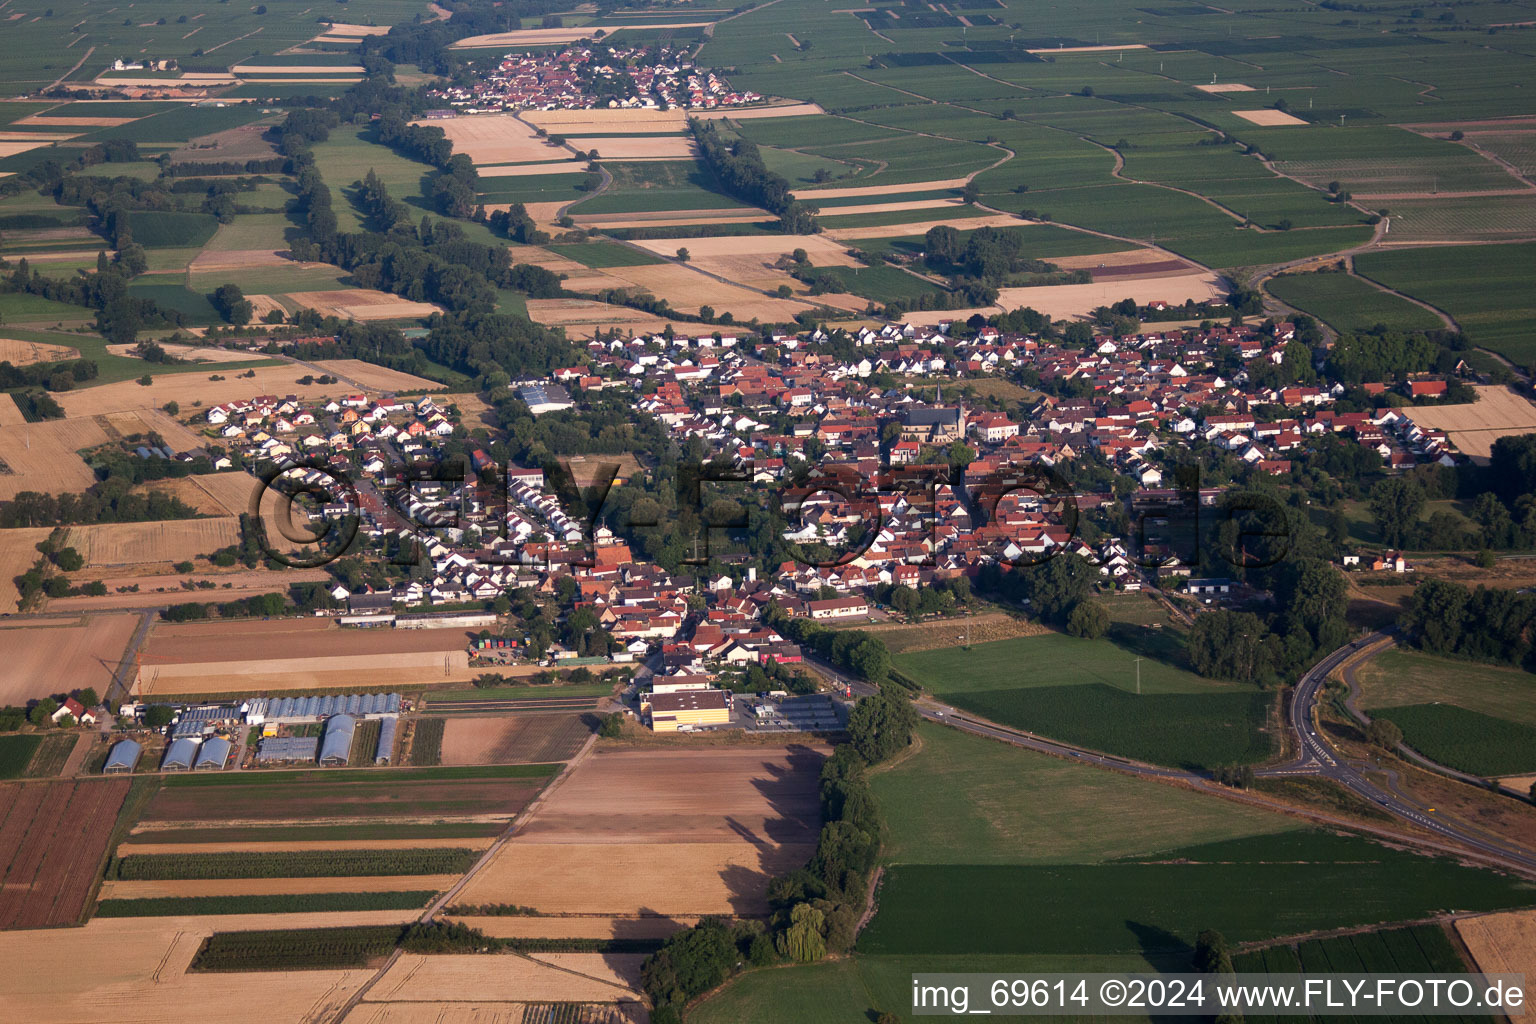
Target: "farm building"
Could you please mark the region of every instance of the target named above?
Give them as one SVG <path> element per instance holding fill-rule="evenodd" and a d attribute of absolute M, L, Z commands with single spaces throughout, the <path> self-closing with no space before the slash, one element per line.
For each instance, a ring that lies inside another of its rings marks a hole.
<path fill-rule="evenodd" d="M 171 734 L 174 739 L 189 736 L 200 737 L 213 732 L 216 727 L 239 724 L 241 717 L 241 711 L 239 707 L 232 705 L 193 707 L 182 711 L 178 717 Z"/>
<path fill-rule="evenodd" d="M 376 748 L 375 763 L 379 765 L 391 764 L 397 729 L 398 721 L 397 716 L 388 716 L 381 720 L 380 732 Z"/>
<path fill-rule="evenodd" d="M 499 618 L 493 613 L 465 612 L 467 613 L 433 614 L 428 613 L 414 614 L 402 614 L 395 617 L 394 627 L 401 629 L 446 628 L 484 628 L 494 626 Z"/>
<path fill-rule="evenodd" d="M 195 738 L 184 737 L 172 741 L 168 747 L 160 766 L 162 771 L 188 771 L 193 768 L 200 743 Z"/>
<path fill-rule="evenodd" d="M 702 689 L 650 695 L 648 705 L 653 732 L 669 732 L 689 730 L 697 727 L 729 724 L 729 708 L 726 692 L 716 689 Z"/>
<path fill-rule="evenodd" d="M 215 736 L 204 741 L 194 764 L 194 770 L 222 770 L 228 761 L 233 745 L 229 739 L 221 736 Z"/>
<path fill-rule="evenodd" d="M 126 739 L 119 742 L 113 747 L 103 768 L 103 774 L 112 774 L 133 773 L 142 754 L 142 745 L 135 741 Z"/>
<path fill-rule="evenodd" d="M 260 764 L 311 763 L 315 761 L 319 742 L 317 737 L 269 737 L 261 740 L 258 746 L 256 758 Z"/>
<path fill-rule="evenodd" d="M 321 744 L 319 761 L 323 765 L 344 766 L 349 759 L 356 725 L 356 719 L 347 714 L 337 714 L 327 720 Z"/>

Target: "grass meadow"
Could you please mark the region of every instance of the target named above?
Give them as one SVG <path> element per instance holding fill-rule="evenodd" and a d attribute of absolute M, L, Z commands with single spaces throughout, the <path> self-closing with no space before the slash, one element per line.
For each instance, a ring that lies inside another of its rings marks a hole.
<path fill-rule="evenodd" d="M 1108 640 L 1082 640 L 1055 633 L 956 648 L 901 654 L 893 659 L 894 666 L 946 702 L 1006 725 L 1114 755 L 1165 765 L 1198 767 L 1257 762 L 1268 756 L 1272 745 L 1265 728 L 1273 697 L 1248 686 L 1201 678 L 1177 665 L 1172 659 L 1181 659 L 1181 639 L 1172 635 L 1158 637 L 1163 660 L 1145 656 L 1140 664 L 1140 694 L 1137 690 L 1137 653 Z M 1116 630 L 1123 637 L 1145 636 L 1135 628 Z"/>

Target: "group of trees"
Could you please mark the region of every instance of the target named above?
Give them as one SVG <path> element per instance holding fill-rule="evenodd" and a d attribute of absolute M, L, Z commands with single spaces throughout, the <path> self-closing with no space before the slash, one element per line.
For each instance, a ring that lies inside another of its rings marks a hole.
<path fill-rule="evenodd" d="M 1275 595 L 1275 610 L 1267 619 L 1255 613 L 1221 609 L 1198 615 L 1188 634 L 1185 651 L 1191 667 L 1202 675 L 1257 683 L 1265 688 L 1278 686 L 1301 672 L 1322 653 L 1342 646 L 1348 635 L 1345 617 L 1348 601 L 1344 578 L 1335 568 L 1318 558 L 1298 557 L 1282 561 L 1259 578 Z"/>
<path fill-rule="evenodd" d="M 1060 554 L 1036 564 L 1006 568 L 995 563 L 985 566 L 977 577 L 977 588 L 1016 603 L 1026 603 L 1033 614 L 1042 621 L 1066 630 L 1073 635 L 1088 638 L 1102 636 L 1109 626 L 1108 614 L 1101 604 L 1091 599 L 1101 575 L 1092 564 L 1075 554 Z"/>
<path fill-rule="evenodd" d="M 214 611 L 222 618 L 266 617 L 284 614 L 288 607 L 286 596 L 280 593 L 270 593 L 226 602 L 189 602 L 172 605 L 164 609 L 161 614 L 165 620 L 173 622 L 193 621 L 209 618 Z"/>
<path fill-rule="evenodd" d="M 930 267 L 943 273 L 979 279 L 993 285 L 1000 285 L 1010 276 L 1017 273 L 1054 273 L 1059 269 L 1056 265 L 1024 256 L 1027 233 L 1021 229 L 984 227 L 972 231 L 963 239 L 959 230 L 949 225 L 938 225 L 928 230 L 924 239 L 925 260 Z"/>
<path fill-rule="evenodd" d="M 1407 610 L 1399 620 L 1417 647 L 1431 653 L 1532 667 L 1530 630 L 1536 614 L 1536 596 L 1509 590 L 1479 586 L 1474 590 L 1453 582 L 1431 579 L 1416 586 Z"/>
<path fill-rule="evenodd" d="M 816 654 L 836 667 L 877 684 L 884 682 L 889 676 L 891 664 L 889 651 L 884 641 L 875 635 L 859 630 L 832 629 L 807 618 L 790 617 L 775 603 L 770 603 L 763 615 L 764 621 L 785 636 Z"/>
<path fill-rule="evenodd" d="M 816 209 L 793 198 L 790 181 L 767 168 L 755 144 L 743 137 L 729 143 L 720 136 L 715 122 L 690 119 L 689 123 L 705 163 L 714 173 L 728 193 L 744 201 L 760 207 L 779 217 L 781 229 L 790 234 L 811 234 L 820 231 L 815 219 Z"/>

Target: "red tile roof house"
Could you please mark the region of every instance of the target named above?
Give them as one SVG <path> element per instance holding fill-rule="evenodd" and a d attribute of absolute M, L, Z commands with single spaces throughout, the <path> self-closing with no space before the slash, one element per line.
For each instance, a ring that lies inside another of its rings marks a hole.
<path fill-rule="evenodd" d="M 73 718 L 77 724 L 94 724 L 95 720 L 94 716 L 77 701 L 71 697 L 63 701 L 51 717 L 53 722 L 57 724 L 67 715 Z"/>

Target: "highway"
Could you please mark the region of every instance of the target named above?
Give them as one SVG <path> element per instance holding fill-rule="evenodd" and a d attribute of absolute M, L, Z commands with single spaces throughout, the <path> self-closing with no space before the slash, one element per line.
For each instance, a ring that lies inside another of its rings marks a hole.
<path fill-rule="evenodd" d="M 1333 671 L 1368 648 L 1388 638 L 1387 633 L 1375 633 L 1330 652 L 1302 677 L 1293 692 L 1287 720 L 1299 754 L 1289 763 L 1254 771 L 1258 777 L 1312 776 L 1329 779 L 1374 804 L 1403 823 L 1431 833 L 1457 847 L 1472 850 L 1504 865 L 1536 873 L 1536 853 L 1433 812 L 1391 786 L 1378 786 L 1329 746 L 1316 727 L 1315 704 L 1326 680 Z M 983 720 L 927 696 L 913 702 L 924 719 L 1035 751 L 1136 776 L 1184 783 L 1196 788 L 1284 810 L 1295 810 L 1217 784 L 1206 774 L 1151 765 L 1062 743 Z M 853 678 L 818 659 L 809 659 L 815 668 L 861 696 L 878 692 L 875 687 Z M 1380 832 L 1361 822 L 1347 821 L 1336 815 L 1318 813 L 1310 816 L 1369 831 Z M 1446 850 L 1444 845 L 1393 832 L 1392 837 Z"/>

